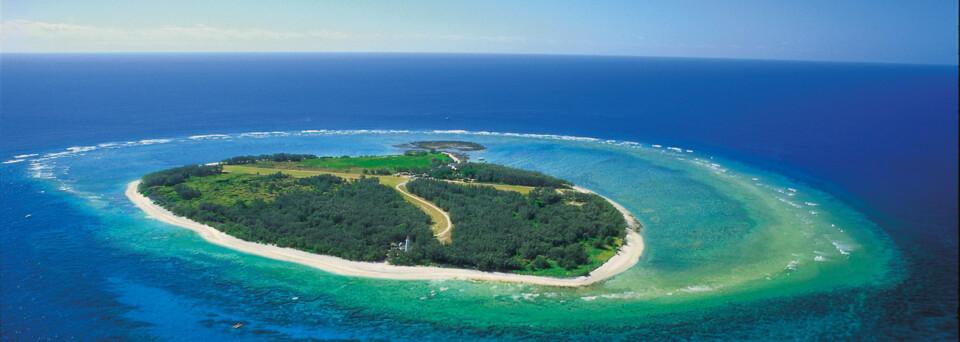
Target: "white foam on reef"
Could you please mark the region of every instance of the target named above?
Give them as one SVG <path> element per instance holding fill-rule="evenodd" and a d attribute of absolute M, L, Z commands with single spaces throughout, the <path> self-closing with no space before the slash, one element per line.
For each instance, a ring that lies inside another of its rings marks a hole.
<path fill-rule="evenodd" d="M 26 154 L 14 156 L 15 159 L 20 159 L 32 157 L 37 156 L 39 155 L 35 153 L 31 154 Z"/>
<path fill-rule="evenodd" d="M 797 270 L 799 264 L 799 260 L 793 260 L 789 262 L 784 269 L 785 271 L 790 270 Z"/>
<path fill-rule="evenodd" d="M 10 164 L 22 162 L 27 160 L 25 159 L 12 159 L 14 160 L 10 160 L 2 162 L 2 164 Z"/>
<path fill-rule="evenodd" d="M 662 145 L 659 145 L 655 144 L 650 146 L 657 148 L 662 148 Z"/>
<path fill-rule="evenodd" d="M 558 140 L 577 141 L 597 142 L 604 143 L 604 141 L 600 139 L 589 137 L 570 136 L 564 135 L 544 134 L 522 133 L 510 133 L 486 132 L 482 135 L 504 136 L 534 138 Z M 474 134 L 470 132 L 456 130 L 452 131 L 448 131 L 436 130 L 431 133 L 447 134 L 445 133 L 462 134 Z"/>
<path fill-rule="evenodd" d="M 637 298 L 641 297 L 632 291 L 625 291 L 627 292 L 619 293 L 614 293 L 599 295 L 602 297 L 608 299 L 620 299 Z"/>
<path fill-rule="evenodd" d="M 779 201 L 783 202 L 795 208 L 802 208 L 802 206 L 794 202 L 793 202 L 781 197 L 777 197 Z"/>
<path fill-rule="evenodd" d="M 76 146 L 72 147 L 69 147 L 66 149 L 72 153 L 78 153 L 96 150 L 98 146 Z"/>
<path fill-rule="evenodd" d="M 52 166 L 50 165 L 38 162 L 33 162 L 35 163 L 31 163 L 31 165 L 28 169 L 33 171 L 48 170 L 52 169 Z"/>
<path fill-rule="evenodd" d="M 840 253 L 844 255 L 849 255 L 853 248 L 852 246 L 846 245 L 838 241 L 834 240 L 830 241 Z"/>
<path fill-rule="evenodd" d="M 814 259 L 815 261 L 820 262 L 828 261 L 828 259 L 827 259 L 821 255 L 817 255 Z"/>
<path fill-rule="evenodd" d="M 685 287 L 687 288 L 678 289 L 677 291 L 690 293 L 711 291 L 715 290 L 713 287 L 705 285 L 693 285 L 689 286 Z"/>
<path fill-rule="evenodd" d="M 290 133 L 286 132 L 248 132 L 246 133 L 242 133 L 238 135 L 240 137 L 244 137 L 263 138 L 275 136 L 287 136 L 291 135 Z"/>
<path fill-rule="evenodd" d="M 146 139 L 135 142 L 140 145 L 150 145 L 157 144 L 168 143 L 172 141 L 171 139 Z"/>
<path fill-rule="evenodd" d="M 700 166 L 706 167 L 712 170 L 716 173 L 727 173 L 728 169 L 717 163 L 705 159 L 695 158 L 691 162 Z"/>
<path fill-rule="evenodd" d="M 209 134 L 207 135 L 200 135 L 190 136 L 189 139 L 194 140 L 215 139 L 226 139 L 231 137 L 229 135 L 221 134 Z"/>
<path fill-rule="evenodd" d="M 597 299 L 599 297 L 597 296 L 585 296 L 580 298 L 583 300 L 586 301 L 592 301 Z"/>
<path fill-rule="evenodd" d="M 682 153 L 684 151 L 680 148 L 676 147 L 667 147 L 668 150 L 670 150 Z"/>
<path fill-rule="evenodd" d="M 319 130 L 302 130 L 297 133 L 292 134 L 295 135 L 308 136 L 323 135 L 340 135 L 363 134 L 393 134 L 414 133 L 418 133 L 414 131 L 404 130 L 330 130 L 323 129 Z M 433 133 L 431 132 L 418 132 L 421 133 Z"/>

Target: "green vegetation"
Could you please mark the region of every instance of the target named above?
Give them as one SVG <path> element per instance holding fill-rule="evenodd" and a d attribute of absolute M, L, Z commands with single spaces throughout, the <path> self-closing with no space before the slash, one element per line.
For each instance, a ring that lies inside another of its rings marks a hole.
<path fill-rule="evenodd" d="M 139 189 L 142 193 L 147 188 L 155 186 L 173 186 L 182 183 L 191 177 L 200 177 L 210 175 L 218 174 L 222 172 L 222 166 L 218 165 L 213 165 L 209 166 L 205 165 L 188 165 L 171 169 L 151 173 L 143 176 Z"/>
<path fill-rule="evenodd" d="M 154 198 L 174 213 L 208 225 L 240 239 L 309 251 L 359 261 L 385 261 L 390 244 L 402 241 L 408 236 L 419 243 L 439 245 L 429 228 L 430 219 L 425 213 L 403 199 L 399 193 L 388 187 L 380 185 L 377 178 L 360 178 L 350 181 L 331 175 L 321 175 L 298 179 L 279 173 L 263 176 L 248 174 L 223 174 L 189 178 L 183 185 L 197 190 L 202 196 L 193 198 L 182 198 L 174 188 L 164 186 L 154 187 Z"/>
<path fill-rule="evenodd" d="M 346 179 L 358 179 L 363 174 L 343 173 L 335 173 L 323 171 L 309 170 L 293 170 L 262 167 L 258 165 L 226 165 L 223 170 L 233 174 L 267 174 L 279 172 L 290 175 L 294 177 L 308 177 L 326 174 L 332 175 Z M 431 229 L 434 233 L 439 233 L 442 229 L 446 227 L 444 216 L 441 212 L 418 201 L 411 197 L 401 193 L 405 200 L 417 206 L 430 216 L 432 222 Z M 377 176 L 381 184 L 386 185 L 393 188 L 410 180 L 410 178 L 394 176 Z M 501 185 L 496 185 L 499 187 L 511 187 L 522 188 L 518 191 L 523 191 L 525 187 Z"/>
<path fill-rule="evenodd" d="M 545 186 L 543 187 L 564 188 L 571 186 L 570 182 L 547 175 L 535 171 L 521 170 L 495 164 L 479 163 L 462 163 L 458 165 L 460 178 L 479 182 L 496 183 L 536 187 Z"/>
<path fill-rule="evenodd" d="M 365 169 L 368 173 L 383 174 L 387 175 L 401 172 L 425 171 L 453 161 L 450 157 L 442 153 L 416 152 L 412 152 L 402 155 L 348 157 L 324 157 L 304 160 L 300 163 L 309 168 L 332 170 L 343 172 L 361 172 Z"/>
<path fill-rule="evenodd" d="M 186 166 L 144 175 L 139 191 L 176 214 L 201 222 L 241 239 L 362 261 L 383 261 L 403 265 L 441 265 L 561 277 L 585 275 L 613 256 L 622 244 L 626 225 L 620 212 L 600 196 L 559 189 L 569 187 L 571 183 L 537 172 L 514 169 L 498 165 L 464 163 L 450 168 L 449 157 L 439 153 L 411 152 L 404 155 L 375 157 L 305 158 L 311 155 L 279 154 L 230 158 L 223 161 L 232 165 Z M 407 191 L 432 203 L 448 213 L 455 228 L 443 236 L 433 237 L 440 227 L 447 227 L 443 213 L 395 189 L 405 182 Z M 383 169 L 388 173 L 413 173 L 440 176 L 440 181 L 431 177 L 365 176 Z M 408 235 L 412 242 L 410 251 L 398 251 L 393 244 L 404 240 Z M 477 184 L 479 180 L 494 181 L 501 184 Z"/>
<path fill-rule="evenodd" d="M 407 183 L 407 189 L 414 194 L 432 202 L 449 213 L 454 224 L 452 243 L 435 250 L 422 248 L 415 252 L 431 262 L 485 270 L 514 271 L 536 274 L 571 276 L 583 275 L 602 264 L 593 262 L 606 256 L 606 260 L 615 253 L 625 235 L 626 224 L 621 213 L 602 197 L 596 195 L 568 192 L 562 195 L 554 188 L 537 188 L 525 196 L 515 192 L 497 190 L 488 186 L 464 186 L 436 180 L 417 179 Z M 589 243 L 596 240 L 609 241 L 612 245 Z M 575 198 L 579 204 L 570 204 Z"/>

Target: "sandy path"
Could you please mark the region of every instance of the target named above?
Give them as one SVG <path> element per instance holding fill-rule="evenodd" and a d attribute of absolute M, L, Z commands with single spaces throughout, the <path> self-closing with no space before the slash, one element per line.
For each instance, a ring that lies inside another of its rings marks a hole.
<path fill-rule="evenodd" d="M 412 194 L 401 188 L 403 186 L 409 182 L 408 181 L 395 185 L 396 190 L 425 205 L 429 207 L 434 209 L 443 215 L 446 221 L 446 228 L 440 232 L 433 235 L 442 241 L 446 239 L 449 243 L 449 238 L 450 232 L 452 228 L 452 222 L 449 216 L 445 211 L 433 204 L 417 196 Z"/>
<path fill-rule="evenodd" d="M 574 287 L 590 285 L 609 278 L 628 269 L 637 263 L 642 254 L 644 246 L 641 236 L 633 229 L 628 230 L 625 244 L 614 257 L 587 276 L 563 279 L 548 277 L 479 271 L 462 269 L 419 266 L 396 266 L 383 263 L 360 262 L 246 241 L 230 236 L 211 227 L 176 215 L 161 207 L 136 191 L 139 180 L 129 183 L 125 193 L 128 198 L 148 215 L 160 221 L 192 230 L 211 243 L 239 251 L 278 260 L 297 263 L 316 268 L 339 275 L 405 280 L 452 279 L 511 282 L 564 287 Z M 640 223 L 618 204 L 611 202 L 624 214 L 628 224 L 637 227 Z"/>
<path fill-rule="evenodd" d="M 451 158 L 452 158 L 455 163 L 460 163 L 459 157 L 458 159 L 453 153 L 447 152 L 443 152 L 441 153 L 445 154 Z"/>

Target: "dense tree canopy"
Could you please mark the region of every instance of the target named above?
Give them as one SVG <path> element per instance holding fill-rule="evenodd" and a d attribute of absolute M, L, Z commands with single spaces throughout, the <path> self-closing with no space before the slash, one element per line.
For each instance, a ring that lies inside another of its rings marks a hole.
<path fill-rule="evenodd" d="M 283 162 L 291 161 L 294 162 L 298 162 L 307 159 L 313 159 L 318 157 L 316 155 L 308 154 L 299 154 L 277 153 L 272 155 L 267 154 L 256 156 L 252 155 L 246 156 L 241 156 L 224 159 L 219 163 L 226 165 L 236 165 L 251 164 L 264 161 Z"/>
<path fill-rule="evenodd" d="M 182 197 L 157 199 L 174 213 L 212 226 L 233 236 L 246 240 L 293 248 L 360 261 L 384 261 L 391 243 L 403 241 L 408 236 L 419 244 L 438 244 L 429 228 L 430 218 L 417 207 L 407 202 L 394 189 L 379 184 L 377 178 L 363 178 L 349 182 L 335 176 L 323 175 L 293 180 L 285 175 L 271 174 L 263 176 L 247 175 L 228 179 L 239 186 L 221 189 L 242 189 L 251 184 L 278 193 L 274 201 L 258 199 L 248 203 L 239 199 L 228 206 L 211 200 L 218 194 L 209 194 L 210 198 L 183 197 L 181 190 L 175 191 Z M 190 188 L 189 184 L 178 184 Z"/>
<path fill-rule="evenodd" d="M 199 177 L 218 174 L 222 173 L 222 166 L 218 165 L 189 165 L 170 169 L 148 174 L 142 177 L 140 187 L 141 192 L 147 188 L 155 186 L 173 186 L 182 183 L 191 177 Z"/>
<path fill-rule="evenodd" d="M 462 163 L 458 165 L 459 174 L 461 178 L 473 180 L 480 182 L 498 183 L 538 187 L 541 186 L 559 188 L 569 187 L 571 184 L 567 181 L 550 176 L 539 172 L 512 168 L 496 164 L 480 163 L 471 163 Z"/>
<path fill-rule="evenodd" d="M 417 179 L 406 184 L 409 191 L 434 203 L 449 213 L 455 228 L 452 232 L 452 243 L 444 246 L 438 251 L 426 250 L 424 257 L 435 262 L 485 270 L 517 270 L 535 262 L 538 255 L 554 261 L 562 267 L 570 269 L 586 263 L 585 242 L 592 239 L 603 241 L 608 237 L 624 238 L 626 224 L 621 213 L 608 202 L 598 195 L 567 192 L 569 195 L 561 195 L 553 188 L 537 188 L 526 197 L 517 192 L 503 191 L 487 186 L 468 186 L 435 180 Z M 579 201 L 576 205 L 563 203 L 564 197 L 572 200 L 575 196 Z M 551 197 L 547 202 L 543 197 Z"/>

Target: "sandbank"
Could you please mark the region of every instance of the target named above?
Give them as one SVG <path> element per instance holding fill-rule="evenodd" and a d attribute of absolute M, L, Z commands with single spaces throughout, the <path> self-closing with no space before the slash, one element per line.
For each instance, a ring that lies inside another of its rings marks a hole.
<path fill-rule="evenodd" d="M 229 235 L 209 226 L 176 215 L 136 191 L 140 180 L 128 184 L 125 194 L 133 203 L 147 214 L 160 221 L 193 230 L 208 242 L 242 252 L 273 259 L 301 264 L 339 275 L 402 280 L 453 279 L 521 283 L 565 287 L 576 287 L 590 285 L 612 277 L 634 266 L 639 260 L 643 252 L 644 246 L 642 238 L 636 231 L 640 225 L 638 220 L 624 208 L 615 202 L 609 201 L 622 212 L 628 225 L 625 243 L 615 256 L 586 276 L 571 278 L 558 278 L 495 272 L 486 272 L 474 270 L 425 266 L 400 266 L 390 265 L 384 262 L 361 262 L 242 240 Z M 579 191 L 590 191 L 582 188 L 575 188 Z"/>

